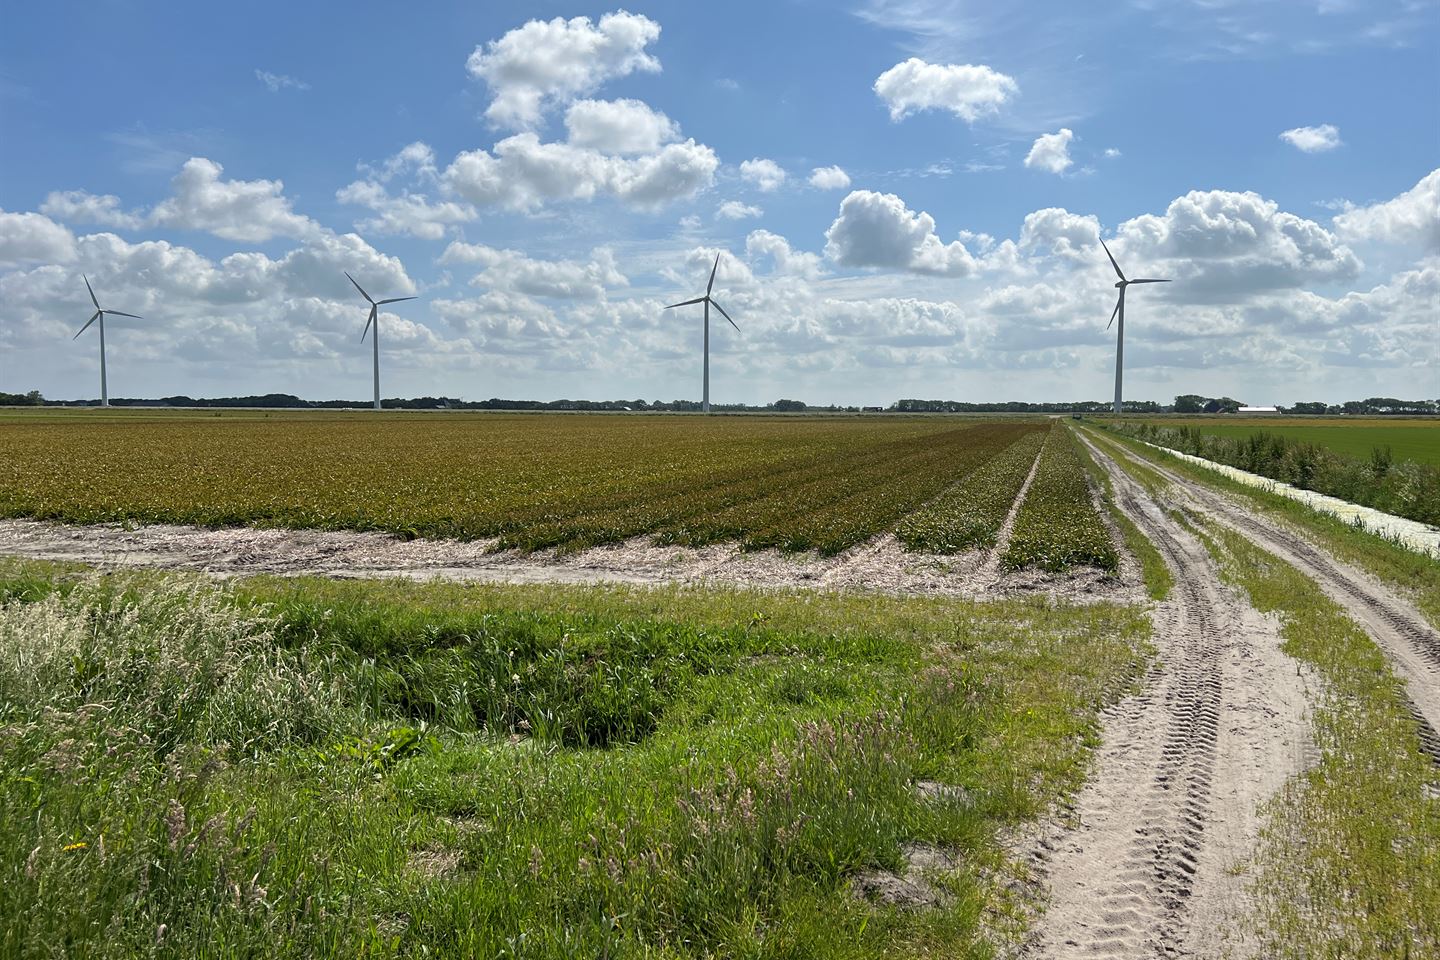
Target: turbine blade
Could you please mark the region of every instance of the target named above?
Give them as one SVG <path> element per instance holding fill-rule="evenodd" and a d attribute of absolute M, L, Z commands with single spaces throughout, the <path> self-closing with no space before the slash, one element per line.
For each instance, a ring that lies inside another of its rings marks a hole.
<path fill-rule="evenodd" d="M 92 302 L 98 311 L 100 308 L 98 302 L 92 288 L 88 282 L 88 278 L 82 273 L 82 278 L 87 286 L 87 290 L 91 296 Z"/>
<path fill-rule="evenodd" d="M 1125 281 L 1126 279 L 1123 273 L 1119 267 L 1113 256 L 1108 249 L 1108 246 L 1104 243 L 1103 238 L 1100 238 L 1102 245 L 1120 280 Z"/>
<path fill-rule="evenodd" d="M 387 304 L 417 299 L 419 297 L 413 296 L 407 297 L 384 299 L 377 302 L 378 305 L 382 305 Z"/>
<path fill-rule="evenodd" d="M 372 309 L 367 319 L 367 322 L 361 338 L 363 343 L 372 324 L 373 324 L 377 321 L 378 306 L 372 306 Z"/>
<path fill-rule="evenodd" d="M 1109 322 L 1106 328 L 1107 331 L 1114 322 L 1120 308 L 1120 302 L 1117 298 L 1117 303 Z"/>
<path fill-rule="evenodd" d="M 1173 282 L 1168 279 L 1135 279 L 1135 280 L 1128 281 L 1133 284 L 1142 283 L 1150 283 Z"/>
<path fill-rule="evenodd" d="M 366 300 L 373 304 L 376 303 L 375 302 L 348 273 L 346 270 L 345 274 L 350 281 L 362 295 Z"/>
<path fill-rule="evenodd" d="M 144 319 L 142 317 L 114 310 L 102 311 L 107 314 L 138 319 Z"/>
<path fill-rule="evenodd" d="M 720 256 L 717 252 L 717 255 L 707 287 L 707 296 L 711 293 L 716 274 L 718 270 L 718 264 Z"/>
<path fill-rule="evenodd" d="M 669 309 L 682 306 L 691 305 L 704 302 L 709 297 L 701 297 L 669 305 L 663 309 Z"/>
<path fill-rule="evenodd" d="M 98 310 L 77 333 L 73 339 L 77 339 L 92 324 L 101 316 L 102 311 Z"/>
<path fill-rule="evenodd" d="M 711 300 L 710 302 L 731 324 L 738 331 L 740 329 L 733 319 L 731 318 L 717 302 Z"/>

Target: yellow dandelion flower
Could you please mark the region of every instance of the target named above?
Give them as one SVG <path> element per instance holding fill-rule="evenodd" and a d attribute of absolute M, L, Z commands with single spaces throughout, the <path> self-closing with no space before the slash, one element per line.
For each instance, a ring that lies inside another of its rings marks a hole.
<path fill-rule="evenodd" d="M 66 845 L 62 848 L 63 852 L 70 852 L 87 849 L 88 843 L 83 841 Z"/>

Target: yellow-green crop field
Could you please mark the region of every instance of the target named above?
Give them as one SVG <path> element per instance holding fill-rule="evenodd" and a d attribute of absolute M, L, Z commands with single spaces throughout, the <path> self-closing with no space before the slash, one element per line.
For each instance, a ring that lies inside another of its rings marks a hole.
<path fill-rule="evenodd" d="M 80 523 L 121 522 L 375 530 L 410 536 L 497 540 L 498 548 L 580 548 L 648 534 L 663 543 L 696 545 L 735 540 L 747 547 L 835 553 L 892 529 L 912 548 L 946 552 L 991 545 L 1035 460 L 1065 459 L 1055 470 L 1080 482 L 1037 487 L 1038 535 L 1065 542 L 1032 544 L 1029 556 L 1114 567 L 1113 552 L 1091 504 L 1064 426 L 1042 419 L 626 416 L 519 414 L 241 414 L 72 411 L 65 414 L 11 414 L 0 418 L 0 515 Z M 1045 524 L 1045 516 L 1080 516 L 1078 524 Z"/>

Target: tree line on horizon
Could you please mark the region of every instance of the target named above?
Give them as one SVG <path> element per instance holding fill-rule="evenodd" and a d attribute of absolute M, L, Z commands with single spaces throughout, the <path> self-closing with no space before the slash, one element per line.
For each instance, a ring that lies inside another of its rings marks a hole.
<path fill-rule="evenodd" d="M 1012 401 L 996 402 L 902 399 L 886 407 L 847 405 L 812 405 L 796 399 L 780 399 L 766 405 L 712 404 L 712 409 L 723 412 L 885 412 L 908 413 L 1059 413 L 1108 414 L 1112 405 L 1107 401 L 1039 402 Z M 516 400 L 499 398 L 471 401 L 456 398 L 426 396 L 414 398 L 392 398 L 382 401 L 384 408 L 420 410 L 482 410 L 632 412 L 699 412 L 702 407 L 700 401 L 686 400 Z M 156 407 L 312 409 L 369 408 L 370 401 L 340 400 L 306 400 L 290 394 L 273 394 L 211 398 L 196 398 L 180 395 L 158 398 L 111 398 L 111 406 Z M 1377 397 L 1335 404 L 1316 401 L 1277 407 L 1280 412 L 1305 415 L 1440 415 L 1440 400 L 1407 400 Z M 1125 401 L 1126 413 L 1234 413 L 1246 404 L 1228 397 L 1213 398 L 1191 394 L 1176 396 L 1170 405 L 1151 401 Z M 0 392 L 0 406 L 46 406 L 81 407 L 97 405 L 95 400 L 47 400 L 37 389 L 23 394 Z"/>

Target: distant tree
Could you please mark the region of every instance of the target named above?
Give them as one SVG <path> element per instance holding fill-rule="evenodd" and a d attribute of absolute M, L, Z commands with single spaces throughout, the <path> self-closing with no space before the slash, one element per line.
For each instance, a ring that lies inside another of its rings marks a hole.
<path fill-rule="evenodd" d="M 1297 402 L 1291 407 L 1289 412 L 1296 414 L 1321 415 L 1325 414 L 1328 409 L 1327 405 L 1323 402 Z"/>
<path fill-rule="evenodd" d="M 770 405 L 776 412 L 799 412 L 807 409 L 806 403 L 802 401 L 789 399 L 779 399 Z"/>
<path fill-rule="evenodd" d="M 1203 411 L 1207 398 L 1197 395 L 1180 395 L 1175 398 L 1173 412 L 1178 413 L 1199 413 Z"/>
<path fill-rule="evenodd" d="M 44 398 L 37 389 L 24 394 L 15 394 L 0 392 L 0 406 L 40 406 L 45 404 Z"/>

